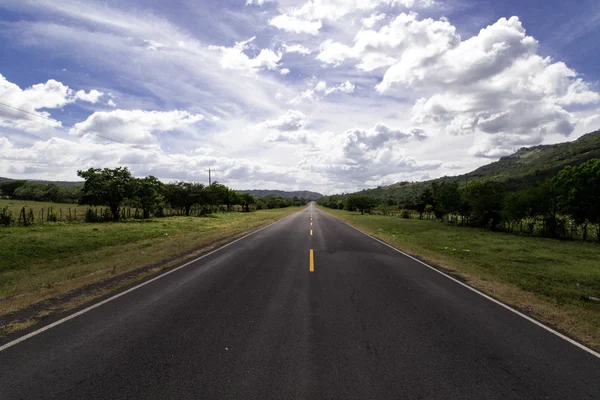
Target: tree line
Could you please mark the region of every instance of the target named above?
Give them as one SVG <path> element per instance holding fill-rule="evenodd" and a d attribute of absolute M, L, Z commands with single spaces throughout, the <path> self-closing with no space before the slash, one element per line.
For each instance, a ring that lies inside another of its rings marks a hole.
<path fill-rule="evenodd" d="M 59 203 L 76 203 L 83 205 L 109 208 L 108 218 L 103 215 L 100 219 L 116 221 L 122 218 L 122 208 L 127 207 L 141 210 L 140 217 L 145 218 L 165 216 L 165 208 L 180 210 L 182 215 L 189 216 L 193 208 L 200 208 L 202 215 L 220 211 L 226 212 L 235 211 L 249 212 L 258 209 L 271 209 L 307 205 L 307 200 L 300 198 L 287 199 L 279 197 L 269 196 L 259 199 L 247 193 L 239 193 L 228 187 L 217 182 L 207 185 L 199 183 L 179 182 L 164 183 L 154 176 L 135 178 L 126 167 L 111 168 L 93 168 L 77 171 L 78 176 L 84 179 L 83 187 L 69 188 L 51 184 L 47 185 L 32 183 L 25 181 L 11 181 L 0 183 L 0 194 L 11 198 L 23 200 L 48 201 Z M 92 212 L 86 220 L 92 222 L 98 219 Z"/>
<path fill-rule="evenodd" d="M 439 220 L 447 220 L 449 216 L 458 216 L 461 224 L 470 226 L 485 227 L 496 230 L 502 227 L 512 231 L 517 223 L 521 228 L 525 222 L 525 230 L 532 234 L 537 221 L 541 220 L 543 226 L 542 235 L 552 237 L 566 237 L 568 219 L 582 228 L 583 241 L 588 239 L 588 227 L 592 225 L 596 227 L 597 240 L 600 241 L 600 159 L 593 159 L 577 166 L 567 166 L 554 177 L 541 181 L 515 192 L 508 192 L 504 183 L 491 180 L 470 182 L 467 186 L 461 188 L 457 182 L 434 182 L 419 193 L 400 202 L 397 209 L 404 210 L 403 216 L 408 217 L 408 211 L 416 212 L 421 220 L 425 216 L 433 216 Z M 388 205 L 386 201 L 358 192 L 359 193 L 327 196 L 320 199 L 317 203 L 332 208 L 364 212 Z"/>

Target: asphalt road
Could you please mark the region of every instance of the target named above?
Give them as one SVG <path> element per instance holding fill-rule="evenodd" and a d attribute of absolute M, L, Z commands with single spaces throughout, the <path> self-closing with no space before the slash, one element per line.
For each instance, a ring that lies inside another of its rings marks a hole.
<path fill-rule="evenodd" d="M 205 258 L 42 333 L 0 352 L 0 399 L 425 399 L 600 399 L 600 359 L 438 273 L 368 237 L 311 206 L 290 217 Z M 310 272 L 310 249 L 314 255 L 314 272 Z"/>

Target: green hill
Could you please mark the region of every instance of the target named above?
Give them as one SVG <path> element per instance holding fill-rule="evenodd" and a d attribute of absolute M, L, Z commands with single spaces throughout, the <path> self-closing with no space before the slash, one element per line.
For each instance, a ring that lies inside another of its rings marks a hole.
<path fill-rule="evenodd" d="M 293 199 L 294 197 L 307 199 L 308 200 L 317 200 L 324 196 L 319 193 L 308 191 L 291 191 L 269 190 L 236 190 L 237 192 L 244 193 L 248 193 L 258 198 L 261 198 L 269 196 L 280 197 L 289 199 Z"/>
<path fill-rule="evenodd" d="M 526 186 L 533 184 L 538 181 L 553 177 L 566 166 L 574 166 L 579 165 L 591 159 L 600 158 L 600 130 L 585 135 L 574 141 L 550 145 L 542 145 L 521 149 L 511 156 L 503 157 L 497 161 L 481 167 L 466 174 L 449 177 L 445 177 L 423 182 L 402 182 L 387 186 L 364 190 L 361 192 L 375 197 L 391 204 L 402 203 L 407 199 L 417 195 L 433 182 L 452 181 L 457 181 L 462 185 L 469 181 L 478 180 L 493 180 L 505 182 L 509 191 L 516 191 Z"/>
<path fill-rule="evenodd" d="M 84 182 L 85 181 L 50 181 L 30 179 L 14 179 L 2 177 L 0 177 L 0 182 L 10 181 L 15 180 L 25 180 L 32 183 L 45 184 L 43 185 L 53 184 L 58 186 L 73 187 L 83 186 Z"/>

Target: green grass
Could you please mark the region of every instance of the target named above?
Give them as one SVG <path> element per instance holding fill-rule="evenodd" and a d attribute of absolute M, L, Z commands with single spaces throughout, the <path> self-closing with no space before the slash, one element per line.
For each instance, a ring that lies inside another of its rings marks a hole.
<path fill-rule="evenodd" d="M 126 222 L 97 224 L 75 223 L 47 223 L 40 226 L 0 228 L 0 314 L 18 309 L 30 303 L 51 297 L 75 288 L 146 265 L 167 260 L 205 245 L 225 239 L 270 223 L 294 212 L 300 208 L 289 208 L 242 213 L 217 214 L 205 217 L 174 217 L 145 220 L 130 220 Z"/>
<path fill-rule="evenodd" d="M 549 315 L 553 312 L 569 314 L 569 321 L 579 322 L 581 330 L 590 330 L 583 339 L 600 348 L 600 302 L 588 301 L 589 297 L 600 298 L 600 244 L 519 236 L 466 227 L 459 227 L 431 221 L 366 215 L 322 208 L 325 211 L 412 254 L 417 255 L 438 265 L 454 270 L 465 277 L 472 284 L 511 304 L 527 309 L 536 308 L 542 317 L 578 337 L 577 332 L 560 323 L 561 318 Z"/>
<path fill-rule="evenodd" d="M 34 218 L 36 223 L 39 223 L 42 209 L 44 218 L 45 220 L 49 209 L 51 209 L 60 219 L 62 209 L 62 216 L 63 220 L 66 220 L 69 214 L 69 209 L 73 218 L 80 221 L 84 220 L 85 214 L 89 207 L 76 204 L 63 204 L 47 202 L 29 201 L 26 200 L 0 199 L 0 209 L 8 208 L 12 212 L 15 219 L 19 219 L 19 216 L 23 207 L 25 207 L 27 214 L 31 208 L 34 213 Z"/>

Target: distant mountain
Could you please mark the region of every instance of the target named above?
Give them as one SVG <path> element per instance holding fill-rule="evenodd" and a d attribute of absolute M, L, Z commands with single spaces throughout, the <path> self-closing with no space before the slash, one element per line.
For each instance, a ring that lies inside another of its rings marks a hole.
<path fill-rule="evenodd" d="M 566 166 L 574 166 L 579 165 L 591 159 L 600 158 L 600 130 L 585 135 L 574 141 L 550 145 L 542 145 L 526 148 L 522 148 L 514 154 L 500 159 L 466 174 L 449 177 L 445 177 L 423 182 L 402 182 L 387 186 L 364 190 L 360 193 L 365 193 L 383 200 L 397 201 L 402 202 L 411 197 L 418 194 L 433 182 L 452 181 L 457 181 L 462 185 L 474 180 L 492 180 L 504 182 L 509 191 L 516 191 L 524 187 L 554 176 Z"/>
<path fill-rule="evenodd" d="M 258 198 L 261 198 L 269 196 L 282 197 L 282 198 L 293 199 L 294 197 L 307 199 L 308 200 L 317 200 L 324 196 L 319 193 L 307 191 L 291 191 L 269 190 L 236 190 L 237 192 L 244 193 L 248 193 Z"/>
<path fill-rule="evenodd" d="M 79 186 L 83 186 L 84 182 L 84 181 L 77 182 L 63 181 L 47 181 L 43 180 L 27 179 L 22 179 L 32 183 L 47 184 L 53 184 L 59 186 L 74 187 Z M 21 180 L 19 179 L 15 179 L 0 177 L 0 182 L 2 182 L 14 180 Z"/>

